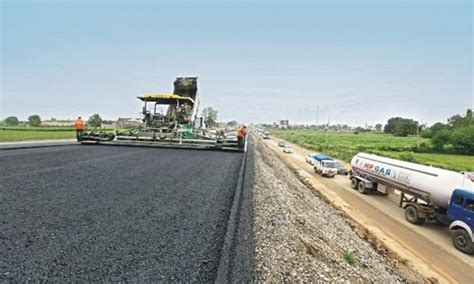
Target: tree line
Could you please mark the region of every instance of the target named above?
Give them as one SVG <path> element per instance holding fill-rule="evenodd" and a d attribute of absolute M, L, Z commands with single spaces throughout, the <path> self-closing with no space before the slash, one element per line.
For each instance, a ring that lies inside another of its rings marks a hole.
<path fill-rule="evenodd" d="M 21 121 L 15 116 L 10 116 L 4 119 L 2 124 L 9 126 L 13 126 L 26 125 L 32 127 L 39 127 L 41 126 L 43 121 L 39 115 L 35 114 L 34 115 L 30 115 L 27 120 L 28 121 Z M 104 122 L 113 123 L 112 121 L 107 121 L 103 119 L 102 118 L 99 114 L 94 114 L 88 117 L 86 124 L 91 127 L 101 127 Z M 50 120 L 54 121 L 57 120 L 53 118 Z"/>
<path fill-rule="evenodd" d="M 363 132 L 373 132 L 371 131 L 382 132 L 399 137 L 406 137 L 410 135 L 418 135 L 424 138 L 430 139 L 430 143 L 421 143 L 412 149 L 413 151 L 422 152 L 430 152 L 474 155 L 474 121 L 472 109 L 467 109 L 465 115 L 456 114 L 451 116 L 444 122 L 438 122 L 428 127 L 426 124 L 421 124 L 417 121 L 413 119 L 400 117 L 393 117 L 389 119 L 385 125 L 379 123 L 374 126 L 361 126 L 353 127 L 346 125 L 335 124 L 331 125 L 326 124 L 320 125 L 290 125 L 288 129 L 300 129 L 326 131 L 350 131 L 355 134 Z M 262 126 L 267 128 L 278 127 L 276 123 L 274 124 L 262 124 Z"/>
<path fill-rule="evenodd" d="M 15 116 L 9 116 L 3 120 L 3 124 L 10 126 L 27 125 L 33 127 L 38 127 L 42 125 L 42 120 L 40 116 L 36 114 L 29 116 L 26 122 L 22 122 Z M 207 107 L 203 109 L 202 114 L 205 124 L 209 127 L 213 127 L 217 125 L 218 115 L 218 111 L 211 107 Z M 104 122 L 112 122 L 103 120 L 99 114 L 92 114 L 87 120 L 86 124 L 91 127 L 101 127 Z M 236 121 L 229 122 L 229 126 L 233 126 L 238 125 Z M 53 117 L 51 120 L 55 120 Z"/>
<path fill-rule="evenodd" d="M 426 129 L 422 133 L 422 137 L 430 138 L 434 148 L 440 152 L 452 152 L 461 154 L 474 155 L 474 121 L 472 109 L 468 109 L 465 116 L 459 115 L 451 116 L 447 121 L 447 123 L 443 123 L 439 122 Z"/>
<path fill-rule="evenodd" d="M 468 109 L 465 115 L 456 114 L 447 119 L 446 123 L 438 122 L 429 127 L 427 127 L 412 119 L 397 117 L 390 118 L 384 128 L 384 132 L 392 134 L 396 136 L 404 137 L 410 135 L 419 135 L 424 138 L 427 138 L 431 140 L 431 149 L 427 145 L 423 145 L 424 149 L 420 151 L 433 151 L 443 153 L 454 153 L 459 154 L 474 155 L 474 121 L 472 109 Z"/>

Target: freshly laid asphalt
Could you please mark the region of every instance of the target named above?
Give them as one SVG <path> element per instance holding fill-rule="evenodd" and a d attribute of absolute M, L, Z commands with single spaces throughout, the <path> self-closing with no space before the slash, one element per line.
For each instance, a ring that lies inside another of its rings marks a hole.
<path fill-rule="evenodd" d="M 163 281 L 208 282 L 216 280 L 219 262 L 242 160 L 242 153 L 190 150 L 73 145 L 67 146 L 10 150 L 0 151 L 0 282 L 51 281 L 55 282 L 126 281 Z"/>

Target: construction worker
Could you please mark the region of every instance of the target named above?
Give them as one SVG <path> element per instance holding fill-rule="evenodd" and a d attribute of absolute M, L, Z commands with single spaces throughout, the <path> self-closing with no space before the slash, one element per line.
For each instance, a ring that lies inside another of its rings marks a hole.
<path fill-rule="evenodd" d="M 82 138 L 82 136 L 84 129 L 84 123 L 80 116 L 79 115 L 75 122 L 76 137 L 78 142 L 80 142 Z"/>
<path fill-rule="evenodd" d="M 240 148 L 244 148 L 244 144 L 246 132 L 246 125 L 242 125 L 237 129 L 238 147 Z"/>

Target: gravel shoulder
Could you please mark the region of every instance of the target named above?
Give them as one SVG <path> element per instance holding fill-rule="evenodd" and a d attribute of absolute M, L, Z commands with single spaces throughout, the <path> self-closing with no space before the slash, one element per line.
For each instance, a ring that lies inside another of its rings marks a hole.
<path fill-rule="evenodd" d="M 401 263 L 385 248 L 370 238 L 366 231 L 351 219 L 325 201 L 307 186 L 274 154 L 262 144 L 257 143 L 255 155 L 254 208 L 255 253 L 255 280 L 267 282 L 311 282 L 315 281 L 388 282 L 424 282 L 425 280 L 408 266 Z"/>

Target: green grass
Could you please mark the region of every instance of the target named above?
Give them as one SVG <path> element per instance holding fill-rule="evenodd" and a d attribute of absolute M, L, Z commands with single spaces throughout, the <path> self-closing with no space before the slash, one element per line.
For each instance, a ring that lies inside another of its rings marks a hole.
<path fill-rule="evenodd" d="M 74 131 L 74 127 L 72 126 L 43 126 L 37 127 L 17 126 L 10 126 L 0 125 L 0 131 L 6 130 L 17 131 L 47 131 L 51 132 L 56 131 Z M 107 130 L 113 130 L 114 128 L 109 125 L 105 126 L 100 129 Z M 87 127 L 88 132 L 89 131 L 94 129 L 91 127 Z"/>
<path fill-rule="evenodd" d="M 72 139 L 76 137 L 76 133 L 72 130 L 64 131 L 43 131 L 45 130 L 37 131 L 29 131 L 7 130 L 0 130 L 0 142 L 26 141 L 31 140 L 43 140 L 68 139 Z"/>
<path fill-rule="evenodd" d="M 0 125 L 0 142 L 28 141 L 33 140 L 45 140 L 68 139 L 76 139 L 76 133 L 73 127 L 63 126 L 43 126 L 37 127 L 15 126 L 8 126 Z M 106 126 L 99 129 L 93 128 L 86 128 L 86 132 L 89 131 L 101 131 L 112 132 L 115 130 L 109 125 Z"/>
<path fill-rule="evenodd" d="M 354 254 L 352 252 L 345 250 L 343 250 L 342 253 L 343 257 L 346 261 L 348 264 L 352 266 L 356 264 L 356 260 Z"/>
<path fill-rule="evenodd" d="M 416 162 L 437 167 L 449 169 L 457 171 L 465 171 L 474 172 L 474 156 L 460 155 L 445 154 L 431 153 L 413 153 L 414 158 Z M 399 158 L 400 153 L 396 152 L 384 152 L 383 155 L 394 158 Z"/>
<path fill-rule="evenodd" d="M 0 131 L 6 130 L 13 131 L 73 131 L 75 127 L 69 126 L 71 127 L 63 126 L 43 126 L 37 127 L 17 126 L 6 126 L 2 125 L 1 127 L 0 125 Z"/>
<path fill-rule="evenodd" d="M 356 153 L 361 152 L 367 152 L 389 157 L 406 160 L 422 164 L 435 166 L 456 171 L 474 171 L 474 156 L 431 153 L 411 153 L 417 144 L 417 139 L 415 136 L 403 137 L 396 137 L 389 134 L 368 132 L 364 133 L 354 134 L 350 132 L 330 132 L 327 136 L 327 145 L 326 142 L 326 133 L 322 131 L 300 130 L 275 130 L 271 130 L 272 134 L 276 136 L 303 147 L 317 152 L 321 152 L 342 160 L 349 162 Z M 430 146 L 430 141 L 427 139 L 420 138 L 420 143 Z"/>
<path fill-rule="evenodd" d="M 411 262 L 409 259 L 405 258 L 404 257 L 401 261 L 402 264 L 405 265 L 409 265 Z"/>

